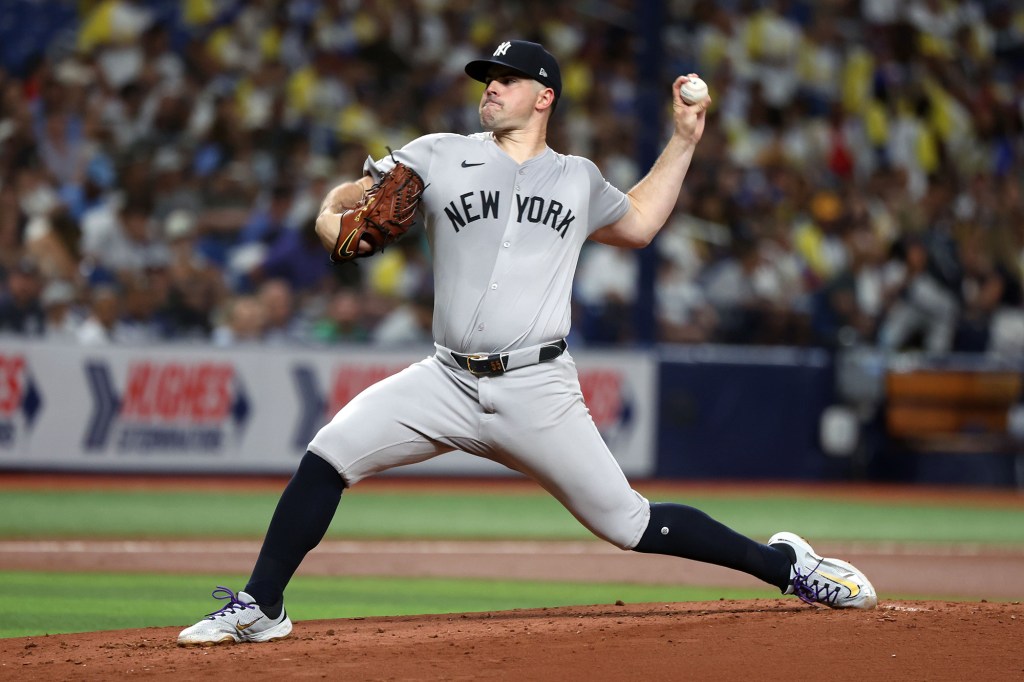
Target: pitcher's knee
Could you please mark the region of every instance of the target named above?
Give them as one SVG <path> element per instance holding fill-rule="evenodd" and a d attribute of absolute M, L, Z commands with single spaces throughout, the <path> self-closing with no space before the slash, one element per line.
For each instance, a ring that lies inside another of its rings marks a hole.
<path fill-rule="evenodd" d="M 626 508 L 609 511 L 591 519 L 581 519 L 585 526 L 598 537 L 623 550 L 632 550 L 639 541 L 647 527 L 650 516 L 650 505 L 646 499 L 635 493 L 637 499 Z"/>

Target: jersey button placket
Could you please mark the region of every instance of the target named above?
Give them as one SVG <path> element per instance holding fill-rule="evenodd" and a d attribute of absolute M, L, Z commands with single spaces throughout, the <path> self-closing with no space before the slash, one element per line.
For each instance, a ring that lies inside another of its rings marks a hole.
<path fill-rule="evenodd" d="M 516 212 L 514 208 L 509 214 L 501 244 L 504 249 L 509 249 L 515 237 L 515 231 L 518 225 L 516 218 Z M 500 250 L 493 269 L 492 275 L 504 271 L 503 260 L 512 256 L 505 256 Z M 513 177 L 513 185 L 517 194 L 521 189 L 519 182 L 520 177 L 526 174 L 524 169 L 518 169 Z M 497 292 L 499 285 L 498 281 L 492 280 L 488 286 L 487 292 Z M 484 325 L 480 324 L 476 329 L 479 333 L 484 331 Z"/>

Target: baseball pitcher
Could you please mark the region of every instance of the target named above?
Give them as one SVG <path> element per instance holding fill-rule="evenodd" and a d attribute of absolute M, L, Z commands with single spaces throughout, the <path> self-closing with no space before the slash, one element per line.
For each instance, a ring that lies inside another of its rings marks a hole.
<path fill-rule="evenodd" d="M 539 44 L 512 39 L 501 43 L 489 57 L 468 63 L 465 72 L 484 85 L 478 111 L 483 132 L 467 136 L 443 133 L 422 136 L 381 159 L 367 159 L 361 179 L 336 186 L 326 197 L 315 229 L 333 261 L 369 257 L 421 223 L 431 247 L 435 277 L 434 354 L 367 389 L 338 412 L 313 440 L 281 497 L 248 584 L 238 593 L 220 586 L 213 595 L 227 603 L 178 635 L 182 645 L 246 641 L 263 642 L 286 637 L 293 627 L 283 605 L 284 590 L 301 561 L 323 538 L 345 489 L 378 472 L 460 450 L 498 462 L 535 480 L 597 536 L 625 550 L 673 555 L 735 568 L 808 602 L 839 608 L 873 608 L 876 594 L 865 575 L 844 561 L 820 557 L 800 536 L 782 531 L 763 544 L 738 534 L 695 508 L 679 504 L 651 503 L 630 486 L 594 424 L 584 402 L 574 361 L 564 339 L 569 332 L 572 279 L 585 240 L 638 249 L 650 243 L 671 213 L 706 122 L 708 98 L 690 104 L 679 91 L 695 74 L 678 77 L 672 85 L 673 133 L 650 172 L 626 194 L 609 184 L 592 161 L 558 153 L 546 145 L 546 129 L 562 91 L 558 61 Z"/>

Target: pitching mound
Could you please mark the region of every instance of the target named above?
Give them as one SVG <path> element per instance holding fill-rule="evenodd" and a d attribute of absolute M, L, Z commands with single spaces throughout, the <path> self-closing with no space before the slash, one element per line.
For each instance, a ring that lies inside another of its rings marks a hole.
<path fill-rule="evenodd" d="M 1024 675 L 1019 643 L 1024 640 L 1024 607 L 1016 603 L 885 602 L 875 611 L 835 611 L 810 607 L 790 599 L 576 607 L 465 614 L 298 622 L 290 638 L 271 644 L 186 648 L 175 646 L 176 627 L 0 640 L 0 677 L 6 680 L 117 679 L 142 676 L 148 679 L 239 679 L 271 673 L 275 679 L 308 678 L 343 679 L 588 680 L 667 679 L 725 680 L 874 679 L 961 680 L 982 676 L 987 680 L 1020 680 Z"/>

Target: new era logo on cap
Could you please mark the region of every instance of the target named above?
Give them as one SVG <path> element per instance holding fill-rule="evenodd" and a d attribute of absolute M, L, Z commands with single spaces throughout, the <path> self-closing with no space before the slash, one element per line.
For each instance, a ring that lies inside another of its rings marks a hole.
<path fill-rule="evenodd" d="M 509 67 L 553 89 L 557 99 L 561 93 L 561 80 L 559 66 L 554 56 L 537 43 L 519 40 L 501 42 L 494 51 L 490 59 L 475 60 L 466 65 L 465 70 L 470 77 L 481 82 L 487 82 L 488 72 L 492 65 L 500 65 Z"/>

